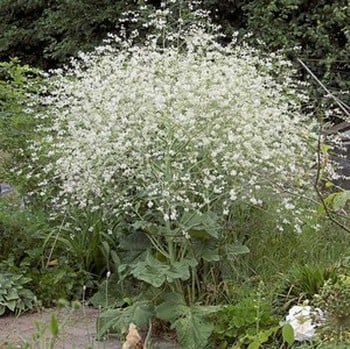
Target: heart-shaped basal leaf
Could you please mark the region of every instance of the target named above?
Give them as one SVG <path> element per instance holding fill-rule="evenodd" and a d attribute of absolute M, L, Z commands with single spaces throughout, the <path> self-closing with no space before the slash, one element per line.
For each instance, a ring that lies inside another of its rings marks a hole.
<path fill-rule="evenodd" d="M 194 212 L 184 212 L 181 218 L 180 223 L 184 230 L 188 232 L 191 237 L 198 239 L 203 240 L 207 239 L 211 237 L 218 238 L 219 234 L 221 228 L 216 214 L 210 211 L 205 213 L 201 214 Z"/>
<path fill-rule="evenodd" d="M 219 250 L 217 246 L 217 240 L 213 238 L 209 239 L 203 240 L 198 240 L 194 241 L 192 245 L 192 249 L 193 253 L 197 260 L 203 259 L 204 261 L 209 262 L 216 262 L 220 260 Z"/>
<path fill-rule="evenodd" d="M 127 235 L 119 237 L 119 246 L 122 250 L 129 251 L 143 251 L 150 247 L 151 245 L 149 239 L 148 239 L 146 234 L 141 231 L 135 231 Z"/>
<path fill-rule="evenodd" d="M 156 307 L 156 318 L 173 323 L 183 314 L 187 311 L 187 306 L 182 295 L 178 293 L 173 292 L 163 295 L 163 303 Z"/>
<path fill-rule="evenodd" d="M 190 273 L 189 268 L 197 265 L 197 261 L 194 259 L 183 259 L 183 260 L 174 262 L 171 264 L 164 262 L 162 262 L 155 258 L 150 254 L 148 254 L 145 261 L 139 262 L 135 264 L 131 272 L 134 277 L 138 279 L 146 282 L 150 284 L 155 287 L 159 287 L 166 281 L 170 283 L 174 282 L 177 279 L 186 280 L 190 277 Z"/>
<path fill-rule="evenodd" d="M 184 301 L 181 295 L 174 293 L 170 293 L 165 298 L 164 302 L 156 308 L 156 316 L 161 319 L 171 322 L 172 328 L 176 329 L 178 340 L 182 348 L 195 349 L 205 348 L 208 342 L 208 339 L 213 330 L 214 326 L 207 318 L 209 315 L 218 311 L 220 307 L 212 306 L 205 306 L 197 305 L 187 306 Z"/>
<path fill-rule="evenodd" d="M 239 255 L 241 255 L 249 253 L 250 251 L 248 247 L 244 245 L 238 243 L 236 244 L 226 244 L 224 247 L 224 251 L 227 259 L 232 260 L 233 260 Z"/>
<path fill-rule="evenodd" d="M 16 300 L 20 298 L 16 289 L 11 289 L 7 292 L 9 293 L 5 296 L 6 301 L 9 301 Z"/>
<path fill-rule="evenodd" d="M 111 331 L 117 333 L 121 333 L 127 329 L 130 323 L 134 323 L 139 327 L 149 323 L 149 321 L 153 318 L 154 314 L 154 309 L 149 301 L 139 301 L 123 309 L 108 309 L 100 314 L 97 320 L 97 335 L 98 339 L 102 339 L 105 334 Z"/>

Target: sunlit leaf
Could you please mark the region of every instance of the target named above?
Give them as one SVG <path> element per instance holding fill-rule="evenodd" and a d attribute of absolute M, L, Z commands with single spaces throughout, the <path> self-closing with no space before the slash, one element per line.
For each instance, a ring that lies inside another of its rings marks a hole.
<path fill-rule="evenodd" d="M 349 200 L 350 200 L 350 191 L 343 191 L 335 194 L 333 201 L 333 209 L 336 211 L 344 208 Z"/>
<path fill-rule="evenodd" d="M 190 268 L 196 265 L 197 263 L 195 259 L 184 259 L 180 261 L 176 261 L 171 264 L 164 262 L 160 261 L 152 256 L 153 255 L 148 254 L 145 260 L 137 263 L 133 268 L 131 272 L 134 277 L 138 279 L 146 282 L 150 284 L 155 287 L 160 287 L 165 281 L 172 282 L 177 279 L 186 280 L 190 277 Z"/>
<path fill-rule="evenodd" d="M 294 336 L 294 332 L 293 327 L 289 324 L 284 324 L 282 328 L 282 336 L 285 341 L 290 345 L 292 345 L 293 344 L 295 339 Z"/>

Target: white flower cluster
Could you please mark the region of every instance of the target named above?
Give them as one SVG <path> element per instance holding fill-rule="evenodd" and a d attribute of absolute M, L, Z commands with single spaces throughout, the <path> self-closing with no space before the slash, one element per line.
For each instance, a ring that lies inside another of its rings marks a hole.
<path fill-rule="evenodd" d="M 310 170 L 313 158 L 309 143 L 313 141 L 313 126 L 300 110 L 299 101 L 305 97 L 297 94 L 292 78 L 284 77 L 284 83 L 277 82 L 270 73 L 275 67 L 272 61 L 260 59 L 253 50 L 232 44 L 222 48 L 210 34 L 199 30 L 188 33 L 185 49 L 172 47 L 159 49 L 151 45 L 140 47 L 126 45 L 121 49 L 114 49 L 112 44 L 100 49 L 95 54 L 85 55 L 82 64 L 77 63 L 70 71 L 57 72 L 53 79 L 54 91 L 44 102 L 49 106 L 48 114 L 43 117 L 52 119 L 53 124 L 47 130 L 47 137 L 33 148 L 33 157 L 41 157 L 44 152 L 49 160 L 42 173 L 60 183 L 60 190 L 53 200 L 55 206 L 69 203 L 79 207 L 94 210 L 98 205 L 113 215 L 133 214 L 135 197 L 144 202 L 145 209 L 150 208 L 168 220 L 176 220 L 182 212 L 188 211 L 201 213 L 213 206 L 226 214 L 238 199 L 258 205 L 262 203 L 260 196 L 273 186 L 278 194 L 286 190 L 296 192 L 310 187 Z M 287 201 L 290 208 L 294 207 L 292 201 Z"/>
<path fill-rule="evenodd" d="M 300 305 L 295 305 L 290 309 L 288 314 L 286 320 L 292 327 L 294 331 L 294 336 L 295 340 L 300 342 L 313 339 L 315 335 L 315 330 L 324 320 L 324 316 L 322 311 L 318 308 L 314 309 L 310 306 L 306 305 L 298 306 Z"/>

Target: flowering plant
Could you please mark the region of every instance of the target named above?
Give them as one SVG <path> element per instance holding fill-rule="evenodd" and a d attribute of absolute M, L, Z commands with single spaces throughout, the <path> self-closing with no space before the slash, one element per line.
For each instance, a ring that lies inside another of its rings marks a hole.
<path fill-rule="evenodd" d="M 315 335 L 315 330 L 320 324 L 323 319 L 323 312 L 319 309 L 312 309 L 312 307 L 308 305 L 295 305 L 290 309 L 288 314 L 286 320 L 292 327 L 294 331 L 294 336 L 295 340 L 300 342 L 313 339 Z"/>
<path fill-rule="evenodd" d="M 218 215 L 225 215 L 238 200 L 249 201 L 254 205 L 262 204 L 261 195 L 271 188 L 281 197 L 283 207 L 290 210 L 295 208 L 291 198 L 280 194 L 287 189 L 296 190 L 310 186 L 310 169 L 313 159 L 310 147 L 313 126 L 301 112 L 295 87 L 291 79 L 286 79 L 284 84 L 277 83 L 269 74 L 274 68 L 271 60 L 259 58 L 254 51 L 231 44 L 224 48 L 216 44 L 213 36 L 199 30 L 188 34 L 186 51 L 175 48 L 159 49 L 153 46 L 137 47 L 129 46 L 116 50 L 109 46 L 100 47 L 94 55 L 81 55 L 84 61 L 65 73 L 56 72 L 55 90 L 46 101 L 51 105 L 50 116 L 54 122 L 38 149 L 48 149 L 45 155 L 51 160 L 43 170 L 46 175 L 50 173 L 60 182 L 60 191 L 53 203 L 66 205 L 68 198 L 71 204 L 92 211 L 102 207 L 111 215 L 137 217 L 135 199 L 142 200 L 144 212 L 151 209 L 162 222 L 177 221 L 186 212 L 202 214 L 214 207 Z"/>
<path fill-rule="evenodd" d="M 159 47 L 157 38 L 140 47 L 118 37 L 111 37 L 109 43 L 99 48 L 92 54 L 82 54 L 70 69 L 57 71 L 52 79 L 52 92 L 43 102 L 49 107 L 43 117 L 52 120 L 50 127 L 46 128 L 47 136 L 32 147 L 34 157 L 46 165 L 40 168 L 42 196 L 49 179 L 55 182 L 58 188 L 51 202 L 60 213 L 72 207 L 94 215 L 98 214 L 104 222 L 110 222 L 110 233 L 117 236 L 120 249 L 128 249 L 128 256 L 121 260 L 118 270 L 121 277 L 129 275 L 154 287 L 172 291 L 155 310 L 158 317 L 171 322 L 178 332 L 190 327 L 191 335 L 181 336 L 192 344 L 181 343 L 183 347 L 204 347 L 213 327 L 202 318 L 217 310 L 213 308 L 194 305 L 206 284 L 206 264 L 223 260 L 233 260 L 236 255 L 248 252 L 247 247 L 235 245 L 224 227 L 231 210 L 243 201 L 258 207 L 263 207 L 265 198 L 279 203 L 278 215 L 282 216 L 283 209 L 294 214 L 295 229 L 299 232 L 302 221 L 295 201 L 311 188 L 313 153 L 310 147 L 314 143 L 313 124 L 301 110 L 301 105 L 305 100 L 290 72 L 290 64 L 279 57 L 262 58 L 252 49 L 232 43 L 224 47 L 217 43 L 215 34 L 208 33 L 203 26 L 192 26 L 181 35 L 180 46 L 170 44 Z M 140 247 L 131 259 L 132 248 L 126 246 L 131 240 Z M 280 80 L 275 80 L 276 72 L 281 72 Z M 282 220 L 280 226 L 294 222 Z M 148 306 L 146 314 L 153 314 Z"/>
<path fill-rule="evenodd" d="M 51 200 L 55 208 L 66 210 L 67 206 L 76 207 L 88 212 L 100 212 L 103 219 L 112 220 L 114 225 L 123 222 L 127 224 L 126 232 L 141 231 L 147 235 L 153 246 L 163 257 L 173 262 L 178 259 L 191 256 L 188 242 L 184 242 L 185 249 L 178 247 L 183 241 L 198 238 L 202 241 L 211 238 L 218 240 L 222 237 L 225 218 L 238 202 L 248 202 L 252 205 L 261 206 L 266 195 L 280 202 L 279 216 L 284 209 L 294 214 L 295 229 L 299 232 L 302 221 L 294 199 L 311 187 L 313 154 L 309 146 L 314 142 L 313 125 L 301 111 L 301 104 L 306 97 L 298 91 L 298 86 L 286 69 L 290 64 L 280 58 L 259 58 L 258 53 L 251 49 L 233 42 L 225 47 L 219 45 L 214 34 L 210 34 L 201 27 L 191 27 L 182 39 L 186 46 L 157 47 L 152 40 L 140 48 L 115 36 L 111 43 L 96 49 L 95 54 L 82 54 L 70 69 L 58 71 L 52 79 L 52 93 L 43 101 L 49 107 L 43 117 L 52 119 L 51 127 L 46 128 L 47 136 L 32 147 L 34 160 L 46 158 L 45 165 L 41 170 L 43 190 L 47 185 L 49 177 L 58 183 L 58 192 Z M 275 80 L 276 70 L 284 71 L 283 83 Z M 292 222 L 284 218 L 279 228 Z M 187 268 L 194 267 L 197 262 L 187 262 Z M 186 280 L 190 274 L 186 272 L 180 276 Z"/>

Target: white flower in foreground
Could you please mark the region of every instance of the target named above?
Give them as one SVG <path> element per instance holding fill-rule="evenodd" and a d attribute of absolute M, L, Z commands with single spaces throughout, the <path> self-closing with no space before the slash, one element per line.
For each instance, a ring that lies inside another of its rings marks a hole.
<path fill-rule="evenodd" d="M 315 330 L 319 325 L 323 317 L 323 312 L 319 309 L 312 309 L 311 306 L 300 306 L 296 305 L 291 308 L 285 320 L 293 327 L 295 340 L 301 342 L 301 341 L 310 340 L 315 336 Z"/>

